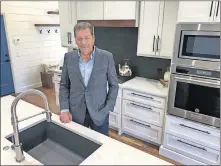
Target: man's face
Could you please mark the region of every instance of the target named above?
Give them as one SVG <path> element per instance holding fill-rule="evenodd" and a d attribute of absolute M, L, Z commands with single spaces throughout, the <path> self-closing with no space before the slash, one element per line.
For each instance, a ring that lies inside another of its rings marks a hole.
<path fill-rule="evenodd" d="M 90 54 L 92 52 L 94 44 L 94 38 L 91 34 L 90 29 L 86 29 L 84 30 L 76 30 L 76 34 L 75 41 L 78 47 L 83 54 L 86 55 Z"/>

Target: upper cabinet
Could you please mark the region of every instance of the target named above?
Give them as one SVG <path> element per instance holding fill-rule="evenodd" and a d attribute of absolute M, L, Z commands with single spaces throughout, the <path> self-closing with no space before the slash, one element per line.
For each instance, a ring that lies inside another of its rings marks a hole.
<path fill-rule="evenodd" d="M 136 18 L 136 1 L 104 1 L 104 20 L 127 20 L 125 19 L 131 20 L 135 20 Z"/>
<path fill-rule="evenodd" d="M 136 17 L 136 1 L 77 1 L 77 20 L 118 20 L 135 19 Z"/>
<path fill-rule="evenodd" d="M 59 11 L 59 17 L 60 27 L 61 45 L 64 47 L 76 47 L 75 41 L 74 38 L 73 28 L 76 23 L 77 23 L 76 2 L 74 1 L 58 1 Z"/>
<path fill-rule="evenodd" d="M 180 1 L 179 6 L 178 18 L 178 22 L 220 22 L 220 1 Z M 196 7 L 197 5 L 197 9 Z"/>
<path fill-rule="evenodd" d="M 103 6 L 103 1 L 77 1 L 77 20 L 103 20 L 104 17 L 103 16 L 104 9 Z"/>
<path fill-rule="evenodd" d="M 178 8 L 179 6 L 179 2 L 175 1 L 142 1 L 141 3 L 140 14 L 139 29 L 139 33 L 137 51 L 137 55 L 140 56 L 163 58 L 169 59 L 172 57 L 174 37 L 177 19 Z"/>

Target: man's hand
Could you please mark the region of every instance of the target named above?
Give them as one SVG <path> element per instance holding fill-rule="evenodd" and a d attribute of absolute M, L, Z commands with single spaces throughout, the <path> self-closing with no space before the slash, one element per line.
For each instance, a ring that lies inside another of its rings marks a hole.
<path fill-rule="evenodd" d="M 72 119 L 72 114 L 71 116 L 70 112 L 64 112 L 60 114 L 60 121 L 63 123 L 69 123 Z"/>

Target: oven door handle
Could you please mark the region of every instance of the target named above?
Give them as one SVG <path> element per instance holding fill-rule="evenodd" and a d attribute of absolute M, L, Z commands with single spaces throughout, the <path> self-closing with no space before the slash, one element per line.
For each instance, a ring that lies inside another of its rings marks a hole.
<path fill-rule="evenodd" d="M 178 77 L 180 76 L 175 76 L 175 79 L 180 80 L 182 81 L 192 83 L 190 82 L 194 83 L 198 83 L 206 85 L 211 85 L 220 86 L 220 82 L 218 81 L 213 80 L 211 81 L 206 81 L 202 79 L 203 80 L 199 80 L 194 78 L 192 80 L 192 77 L 188 78 Z"/>

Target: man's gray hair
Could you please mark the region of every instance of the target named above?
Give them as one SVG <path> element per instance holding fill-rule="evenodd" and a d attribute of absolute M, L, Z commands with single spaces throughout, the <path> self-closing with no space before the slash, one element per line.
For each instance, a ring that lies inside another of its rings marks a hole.
<path fill-rule="evenodd" d="M 94 26 L 91 24 L 87 22 L 81 22 L 77 23 L 74 27 L 74 35 L 76 38 L 76 32 L 77 30 L 81 30 L 90 29 L 92 37 L 93 35 L 94 37 Z"/>

